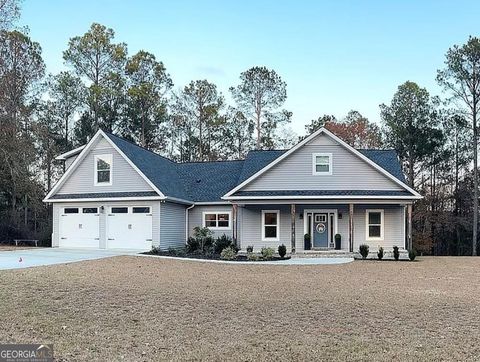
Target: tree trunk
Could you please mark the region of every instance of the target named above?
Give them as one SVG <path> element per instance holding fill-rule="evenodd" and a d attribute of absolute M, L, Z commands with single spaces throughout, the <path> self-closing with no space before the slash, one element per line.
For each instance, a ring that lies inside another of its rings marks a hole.
<path fill-rule="evenodd" d="M 472 255 L 475 256 L 477 255 L 477 243 L 478 221 L 478 149 L 477 118 L 477 107 L 475 93 L 473 99 L 473 110 L 472 114 L 473 122 L 473 141 L 474 145 L 473 150 L 474 184 L 474 188 L 473 213 L 474 211 L 473 220 L 472 246 Z"/>

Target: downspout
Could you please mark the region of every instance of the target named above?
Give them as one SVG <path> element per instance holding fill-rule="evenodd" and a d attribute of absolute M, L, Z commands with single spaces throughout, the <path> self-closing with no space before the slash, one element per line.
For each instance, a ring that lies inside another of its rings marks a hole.
<path fill-rule="evenodd" d="M 189 220 L 189 210 L 193 209 L 195 206 L 195 204 L 192 204 L 190 207 L 186 208 L 185 213 L 186 211 L 185 224 L 185 243 L 187 243 L 189 236 L 189 226 L 188 228 Z"/>

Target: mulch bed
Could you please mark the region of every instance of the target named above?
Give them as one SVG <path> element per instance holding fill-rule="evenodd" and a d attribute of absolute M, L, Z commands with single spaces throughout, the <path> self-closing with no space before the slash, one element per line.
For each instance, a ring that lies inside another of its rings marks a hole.
<path fill-rule="evenodd" d="M 210 254 L 204 255 L 195 253 L 179 254 L 174 254 L 167 251 L 149 251 L 141 254 L 159 256 L 165 256 L 183 258 L 197 259 L 216 260 L 222 260 L 219 254 Z M 239 261 L 243 262 L 247 261 L 253 263 L 261 261 L 265 261 L 259 256 L 259 260 L 248 260 L 247 256 L 243 254 L 238 254 L 236 259 L 230 260 L 227 261 Z M 275 256 L 271 259 L 266 260 L 269 261 L 276 261 L 287 260 L 291 258 L 290 256 L 286 256 L 283 258 L 277 257 L 279 256 Z"/>

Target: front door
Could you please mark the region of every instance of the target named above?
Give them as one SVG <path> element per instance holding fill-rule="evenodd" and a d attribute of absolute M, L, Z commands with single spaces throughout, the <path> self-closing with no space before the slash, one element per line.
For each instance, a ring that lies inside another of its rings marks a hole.
<path fill-rule="evenodd" d="M 313 230 L 313 247 L 318 248 L 328 248 L 328 214 L 324 213 L 315 213 L 313 219 L 314 217 Z"/>

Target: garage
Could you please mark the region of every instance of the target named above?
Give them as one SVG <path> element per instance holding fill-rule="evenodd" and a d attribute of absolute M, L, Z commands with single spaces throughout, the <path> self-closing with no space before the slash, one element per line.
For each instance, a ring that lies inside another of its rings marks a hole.
<path fill-rule="evenodd" d="M 115 206 L 109 207 L 109 212 L 107 218 L 107 248 L 138 249 L 151 249 L 152 243 L 152 211 L 150 206 L 120 206 Z"/>
<path fill-rule="evenodd" d="M 98 207 L 63 207 L 60 214 L 59 227 L 60 238 L 59 243 L 59 247 L 72 247 L 95 248 L 99 248 L 100 238 L 100 216 Z"/>

